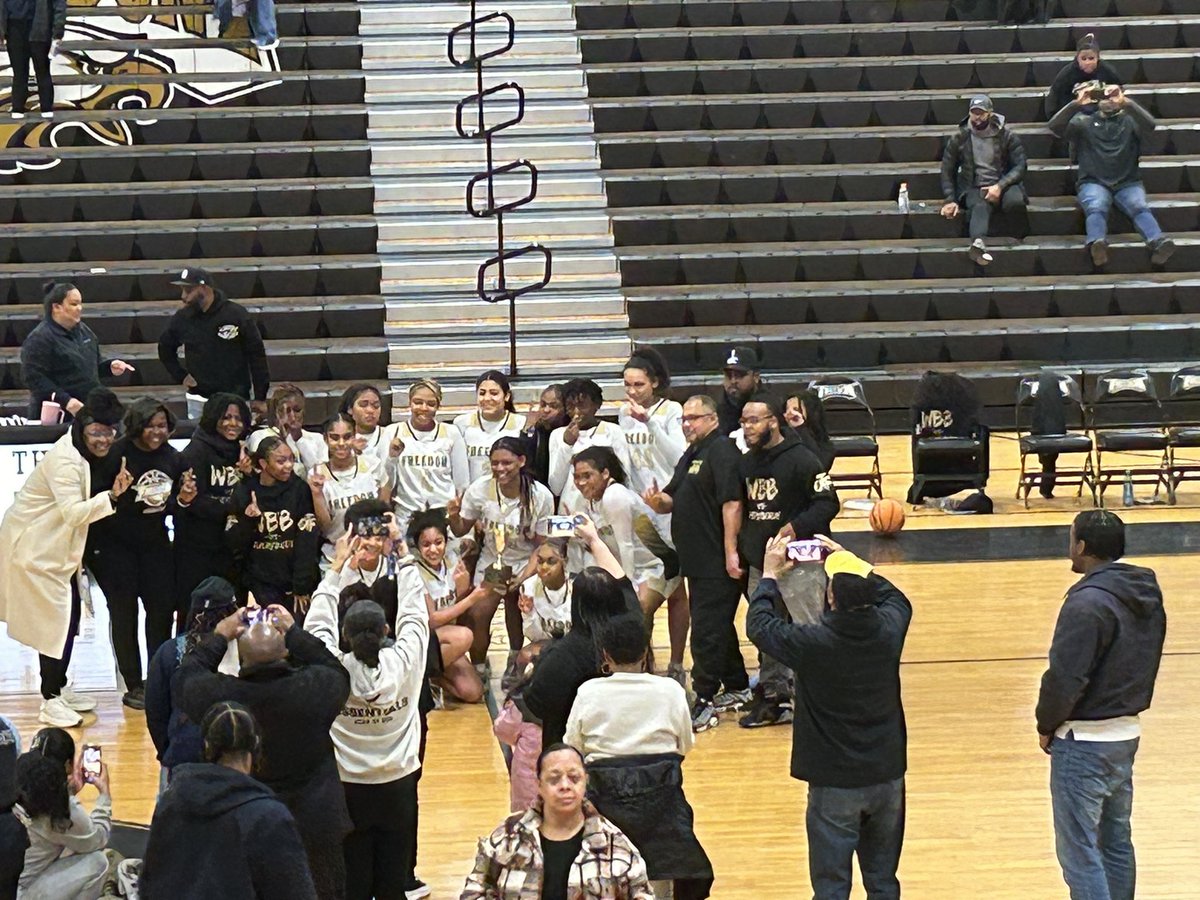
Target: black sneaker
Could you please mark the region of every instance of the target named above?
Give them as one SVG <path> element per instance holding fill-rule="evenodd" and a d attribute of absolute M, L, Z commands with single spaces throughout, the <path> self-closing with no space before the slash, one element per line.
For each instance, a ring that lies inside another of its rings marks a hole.
<path fill-rule="evenodd" d="M 758 695 L 748 711 L 739 721 L 739 726 L 743 728 L 754 728 L 785 724 L 792 721 L 792 710 L 784 703 Z"/>
<path fill-rule="evenodd" d="M 1100 268 L 1104 267 L 1108 261 L 1108 247 L 1105 240 L 1099 239 L 1091 243 L 1088 248 L 1092 261 L 1095 267 Z"/>
<path fill-rule="evenodd" d="M 1157 265 L 1164 265 L 1175 252 L 1176 246 L 1171 238 L 1165 236 L 1161 236 L 1150 243 L 1151 255 L 1150 259 L 1152 264 Z"/>
<path fill-rule="evenodd" d="M 137 710 L 145 710 L 145 691 L 144 686 L 138 686 L 127 691 L 122 698 L 122 703 L 129 708 Z"/>

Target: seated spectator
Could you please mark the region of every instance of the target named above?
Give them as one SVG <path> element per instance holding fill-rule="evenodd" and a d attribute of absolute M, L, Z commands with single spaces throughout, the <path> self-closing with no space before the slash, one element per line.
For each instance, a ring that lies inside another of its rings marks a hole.
<path fill-rule="evenodd" d="M 553 744 L 543 751 L 537 762 L 539 800 L 528 811 L 513 814 L 488 837 L 481 840 L 474 868 L 467 879 L 459 900 L 495 900 L 522 897 L 652 900 L 655 896 L 649 885 L 644 862 L 633 843 L 586 800 L 587 774 L 580 753 L 566 744 Z"/>
<path fill-rule="evenodd" d="M 214 704 L 226 701 L 240 702 L 252 712 L 262 734 L 262 760 L 256 777 L 279 795 L 295 818 L 318 895 L 322 898 L 341 898 L 344 894 L 345 877 L 342 843 L 350 824 L 329 730 L 342 710 L 350 690 L 349 675 L 335 656 L 317 638 L 298 628 L 288 610 L 276 604 L 250 622 L 245 611 L 239 610 L 224 619 L 183 658 L 175 678 L 174 701 L 191 720 L 200 721 Z M 237 640 L 241 668 L 237 678 L 217 672 L 229 642 Z"/>
<path fill-rule="evenodd" d="M 960 122 L 959 128 L 947 141 L 942 158 L 941 185 L 944 198 L 941 215 L 949 219 L 955 218 L 963 208 L 968 213 L 969 256 L 977 265 L 986 266 L 993 258 L 986 245 L 993 208 L 1008 214 L 1023 212 L 1027 202 L 1023 181 L 1027 166 L 1025 149 L 1016 134 L 1006 127 L 1005 117 L 994 112 L 992 101 L 986 95 L 978 95 L 970 101 L 968 116 Z"/>
<path fill-rule="evenodd" d="M 610 676 L 591 680 L 580 687 L 567 724 L 566 741 L 582 753 L 588 767 L 589 796 L 597 809 L 625 833 L 643 855 L 656 896 L 687 900 L 702 900 L 710 895 L 713 878 L 712 865 L 694 833 L 694 815 L 682 789 L 682 758 L 694 745 L 690 711 L 685 690 L 675 681 L 647 672 L 648 642 L 644 623 L 637 616 L 622 616 L 607 623 L 600 636 L 603 668 Z"/>
<path fill-rule="evenodd" d="M 202 758 L 202 736 L 197 724 L 173 704 L 171 694 L 173 677 L 187 651 L 193 648 L 206 636 L 212 633 L 218 623 L 236 610 L 237 603 L 233 586 L 223 578 L 210 575 L 192 593 L 188 630 L 160 646 L 149 663 L 146 684 L 146 723 L 163 771 L 163 786 L 169 781 L 171 771 L 176 764 L 200 762 Z M 226 674 L 237 675 L 239 668 L 236 643 L 230 643 L 218 670 Z"/>
<path fill-rule="evenodd" d="M 788 425 L 793 429 L 800 440 L 818 459 L 822 464 L 824 471 L 829 472 L 837 455 L 826 425 L 824 408 L 816 392 L 812 390 L 807 390 L 800 393 L 791 395 L 786 398 L 784 418 Z"/>
<path fill-rule="evenodd" d="M 16 897 L 18 881 L 24 865 L 24 858 L 29 842 L 24 824 L 13 814 L 17 796 L 15 774 L 17 760 L 21 750 L 20 736 L 15 726 L 6 718 L 0 715 L 0 899 L 11 900 Z"/>
<path fill-rule="evenodd" d="M 46 728 L 37 734 L 29 751 L 18 758 L 16 768 L 17 804 L 13 812 L 26 827 L 29 845 L 26 851 L 17 894 L 22 900 L 98 900 L 109 875 L 109 862 L 104 852 L 110 838 L 112 804 L 107 766 L 102 761 L 97 775 L 83 773 L 71 736 L 59 728 Z M 99 793 L 90 815 L 75 797 L 86 783 L 94 785 Z"/>
<path fill-rule="evenodd" d="M 255 717 L 241 704 L 224 702 L 213 705 L 197 729 L 202 736 L 203 761 L 180 764 L 171 785 L 159 800 L 151 822 L 139 886 L 141 900 L 289 900 L 317 898 L 294 818 L 276 794 L 253 776 L 263 743 Z"/>
<path fill-rule="evenodd" d="M 1122 85 L 1123 81 L 1114 68 L 1100 59 L 1100 46 L 1094 34 L 1088 33 L 1078 41 L 1076 54 L 1073 60 L 1061 69 L 1054 79 L 1046 97 L 1044 107 L 1046 120 L 1050 120 L 1078 94 L 1078 86 L 1091 82 L 1097 82 L 1110 85 Z"/>
<path fill-rule="evenodd" d="M 1155 130 L 1156 122 L 1146 110 L 1130 98 L 1116 84 L 1098 87 L 1085 87 L 1050 120 L 1049 127 L 1052 132 L 1069 140 L 1077 166 L 1077 196 L 1085 217 L 1087 247 L 1094 265 L 1100 269 L 1108 263 L 1107 231 L 1109 210 L 1114 205 L 1128 216 L 1150 250 L 1152 265 L 1164 265 L 1176 249 L 1173 241 L 1163 233 L 1149 207 L 1139 168 L 1141 137 Z"/>

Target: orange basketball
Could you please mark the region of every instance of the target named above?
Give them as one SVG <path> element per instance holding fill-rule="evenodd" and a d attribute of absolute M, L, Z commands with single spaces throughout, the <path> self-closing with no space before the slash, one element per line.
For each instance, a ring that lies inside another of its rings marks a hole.
<path fill-rule="evenodd" d="M 892 536 L 898 533 L 903 528 L 905 521 L 905 513 L 901 503 L 893 499 L 882 499 L 872 507 L 869 517 L 870 526 L 875 533 L 884 536 Z"/>

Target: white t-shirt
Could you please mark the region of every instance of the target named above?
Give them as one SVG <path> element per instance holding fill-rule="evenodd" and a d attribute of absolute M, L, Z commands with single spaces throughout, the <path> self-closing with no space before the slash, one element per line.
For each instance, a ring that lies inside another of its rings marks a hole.
<path fill-rule="evenodd" d="M 431 569 L 423 560 L 417 557 L 417 568 L 421 576 L 424 588 L 429 597 L 433 610 L 441 610 L 453 605 L 458 599 L 453 577 L 453 573 L 458 561 L 457 556 L 448 550 L 439 570 Z"/>
<path fill-rule="evenodd" d="M 297 476 L 303 478 L 318 465 L 328 461 L 328 449 L 323 437 L 315 432 L 303 431 L 299 439 L 295 439 L 289 434 L 282 434 L 274 428 L 262 428 L 253 432 L 246 440 L 246 453 L 254 453 L 263 439 L 269 436 L 282 437 L 292 451 L 296 461 L 293 472 Z"/>
<path fill-rule="evenodd" d="M 686 440 L 682 431 L 682 407 L 678 402 L 661 399 L 649 408 L 648 421 L 644 423 L 630 416 L 628 403 L 621 406 L 618 421 L 627 441 L 632 465 L 629 470 L 629 486 L 639 494 L 643 494 L 655 481 L 660 489 L 670 483 L 677 463 L 686 448 Z"/>
<path fill-rule="evenodd" d="M 558 428 L 551 433 L 549 447 L 549 486 L 552 492 L 570 505 L 577 510 L 582 499 L 575 487 L 571 462 L 574 455 L 592 446 L 607 446 L 613 450 L 627 472 L 632 468 L 628 443 L 620 426 L 614 423 L 601 420 L 593 428 L 582 430 L 575 444 L 569 447 L 564 441 L 566 426 Z"/>
<path fill-rule="evenodd" d="M 461 517 L 480 524 L 483 538 L 480 560 L 477 566 L 477 581 L 481 578 L 487 566 L 499 561 L 518 570 L 524 567 L 536 546 L 534 539 L 537 520 L 553 515 L 554 505 L 553 496 L 545 486 L 535 481 L 530 484 L 531 511 L 523 519 L 520 498 L 508 498 L 501 495 L 497 484 L 490 475 L 474 481 L 463 496 Z M 496 530 L 502 528 L 505 538 L 505 545 L 502 555 L 496 552 Z"/>
<path fill-rule="evenodd" d="M 685 756 L 695 744 L 685 690 L 673 679 L 646 673 L 617 673 L 608 677 L 589 680 L 580 686 L 567 721 L 564 740 L 582 753 L 587 763 L 597 759 L 645 754 L 677 753 Z"/>
<path fill-rule="evenodd" d="M 406 529 L 414 513 L 437 507 L 444 507 L 456 494 L 469 486 L 468 464 L 462 436 L 452 424 L 439 423 L 429 432 L 415 431 L 407 421 L 388 427 L 381 441 L 393 487 L 392 500 L 402 527 Z M 391 441 L 398 436 L 405 446 L 398 458 L 388 456 Z"/>
<path fill-rule="evenodd" d="M 539 577 L 535 575 L 523 583 L 520 592 L 533 599 L 533 609 L 529 612 L 522 612 L 523 632 L 526 639 L 531 642 L 546 641 L 567 633 L 571 627 L 571 581 L 568 577 L 563 586 L 556 590 L 547 589 Z"/>
<path fill-rule="evenodd" d="M 654 539 L 645 529 L 650 526 L 656 534 L 652 512 L 641 498 L 624 485 L 612 481 L 599 502 L 586 501 L 580 496 L 580 506 L 566 509 L 567 501 L 563 501 L 565 512 L 583 512 L 591 518 L 601 539 L 617 558 L 623 570 L 636 586 L 654 577 L 661 578 L 664 572 L 663 562 L 646 546 L 645 538 Z M 578 541 L 571 541 L 568 552 L 571 559 L 571 572 L 577 572 L 594 562 Z M 639 524 L 638 517 L 646 521 Z"/>
<path fill-rule="evenodd" d="M 503 437 L 520 437 L 523 433 L 523 419 L 515 413 L 507 412 L 501 420 L 494 422 L 485 421 L 479 411 L 460 414 L 454 421 L 454 425 L 462 435 L 465 444 L 471 481 L 490 474 L 490 451 L 495 442 Z"/>
<path fill-rule="evenodd" d="M 333 561 L 333 544 L 345 534 L 345 512 L 353 503 L 366 499 L 376 499 L 382 486 L 386 483 L 386 477 L 377 461 L 371 458 L 361 456 L 356 458 L 354 468 L 338 473 L 333 471 L 326 462 L 318 468 L 327 476 L 322 491 L 331 516 L 331 525 L 324 532 L 323 554 L 326 560 Z"/>

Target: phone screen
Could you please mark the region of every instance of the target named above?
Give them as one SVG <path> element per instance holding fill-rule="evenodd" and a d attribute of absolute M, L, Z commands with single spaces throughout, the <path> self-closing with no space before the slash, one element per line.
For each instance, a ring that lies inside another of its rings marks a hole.
<path fill-rule="evenodd" d="M 824 556 L 824 545 L 819 540 L 799 540 L 787 544 L 787 553 L 789 558 L 798 562 L 821 562 Z"/>
<path fill-rule="evenodd" d="M 93 777 L 98 777 L 101 772 L 101 760 L 102 756 L 101 747 L 94 745 L 86 745 L 84 748 L 82 762 L 84 772 Z"/>

